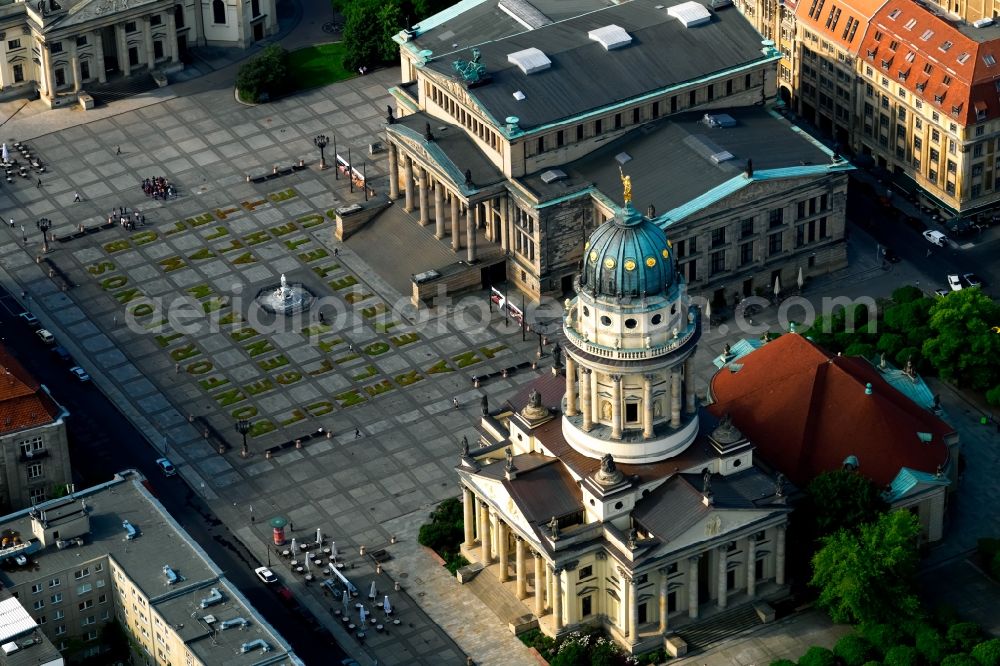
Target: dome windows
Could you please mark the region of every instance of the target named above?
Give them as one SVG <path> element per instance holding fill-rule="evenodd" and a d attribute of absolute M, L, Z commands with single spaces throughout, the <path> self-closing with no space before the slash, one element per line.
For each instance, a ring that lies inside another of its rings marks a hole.
<path fill-rule="evenodd" d="M 604 261 L 604 267 L 609 270 L 613 270 L 616 266 L 616 262 L 612 257 L 607 257 Z"/>
<path fill-rule="evenodd" d="M 590 311 L 588 307 L 587 306 L 583 306 L 582 310 L 583 314 L 586 318 L 590 316 Z"/>
<path fill-rule="evenodd" d="M 651 324 L 654 325 L 658 325 L 662 323 L 662 315 L 660 314 L 655 314 L 651 319 Z"/>
<path fill-rule="evenodd" d="M 601 324 L 605 326 L 611 326 L 612 322 L 610 317 L 606 316 L 602 316 L 600 319 Z"/>
<path fill-rule="evenodd" d="M 625 260 L 623 265 L 626 271 L 631 272 L 635 270 L 637 265 L 634 259 L 629 258 Z"/>
<path fill-rule="evenodd" d="M 632 318 L 627 318 L 624 323 L 626 328 L 630 329 L 634 329 L 637 325 L 638 323 L 636 319 Z"/>
<path fill-rule="evenodd" d="M 598 256 L 597 252 L 595 251 L 591 251 L 589 255 L 589 260 L 591 264 L 593 264 L 597 262 Z"/>
<path fill-rule="evenodd" d="M 669 257 L 669 250 L 667 249 L 663 249 L 662 251 L 662 255 L 664 259 L 668 259 Z"/>
<path fill-rule="evenodd" d="M 645 263 L 648 268 L 654 268 L 656 265 L 657 261 L 655 257 L 650 256 L 646 258 Z"/>

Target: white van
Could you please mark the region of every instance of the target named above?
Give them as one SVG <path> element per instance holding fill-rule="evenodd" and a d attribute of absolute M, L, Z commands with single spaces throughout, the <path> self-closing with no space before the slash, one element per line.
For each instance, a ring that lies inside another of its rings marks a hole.
<path fill-rule="evenodd" d="M 923 232 L 924 239 L 938 246 L 943 247 L 947 246 L 948 240 L 946 235 L 941 232 L 934 230 L 927 230 Z"/>

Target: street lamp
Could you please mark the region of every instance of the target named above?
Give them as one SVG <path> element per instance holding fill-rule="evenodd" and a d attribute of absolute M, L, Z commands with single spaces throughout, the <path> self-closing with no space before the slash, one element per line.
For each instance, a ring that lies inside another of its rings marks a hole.
<path fill-rule="evenodd" d="M 36 223 L 37 228 L 43 233 L 43 253 L 47 253 L 49 251 L 48 242 L 48 232 L 52 226 L 52 221 L 46 218 L 40 218 Z"/>
<path fill-rule="evenodd" d="M 339 180 L 339 154 L 337 148 L 336 136 L 334 134 L 333 139 L 333 144 L 335 164 L 335 180 Z"/>
<path fill-rule="evenodd" d="M 251 427 L 250 421 L 246 419 L 239 419 L 235 424 L 236 431 L 241 434 L 243 439 L 241 453 L 241 457 L 245 458 L 249 456 L 249 452 L 247 442 L 247 435 Z"/>
<path fill-rule="evenodd" d="M 327 167 L 325 159 L 325 149 L 329 143 L 329 138 L 325 135 L 319 135 L 314 138 L 314 145 L 319 148 L 321 156 L 320 167 L 321 170 L 325 170 Z"/>

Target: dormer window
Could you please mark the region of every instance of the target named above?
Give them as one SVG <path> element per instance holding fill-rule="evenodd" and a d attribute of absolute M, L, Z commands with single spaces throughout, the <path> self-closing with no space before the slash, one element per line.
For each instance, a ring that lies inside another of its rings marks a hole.
<path fill-rule="evenodd" d="M 944 95 L 935 94 L 933 97 L 935 103 L 939 104 L 943 103 L 944 97 Z"/>
<path fill-rule="evenodd" d="M 927 84 L 925 80 L 924 82 L 917 83 L 915 87 L 918 92 L 923 92 L 925 89 Z"/>
<path fill-rule="evenodd" d="M 947 52 L 953 45 L 954 44 L 950 41 L 946 41 L 938 48 L 943 52 Z"/>
<path fill-rule="evenodd" d="M 951 113 L 954 115 L 957 115 L 961 113 L 963 104 L 958 104 L 960 105 L 953 105 L 951 109 Z"/>
<path fill-rule="evenodd" d="M 867 51 L 866 49 L 866 54 L 867 58 L 872 59 L 875 57 L 877 50 L 875 49 L 868 49 Z"/>
<path fill-rule="evenodd" d="M 906 78 L 907 80 L 909 74 L 909 70 L 904 71 L 900 70 L 898 73 L 898 79 L 901 81 L 906 81 Z"/>
<path fill-rule="evenodd" d="M 891 20 L 896 20 L 901 13 L 901 9 L 894 9 L 889 13 L 888 18 Z"/>

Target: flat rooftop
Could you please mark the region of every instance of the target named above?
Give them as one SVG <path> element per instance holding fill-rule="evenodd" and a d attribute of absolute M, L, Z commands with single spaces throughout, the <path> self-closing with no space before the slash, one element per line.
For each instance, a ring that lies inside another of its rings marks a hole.
<path fill-rule="evenodd" d="M 110 557 L 147 596 L 151 604 L 182 637 L 193 652 L 205 663 L 223 666 L 266 663 L 299 663 L 284 640 L 272 630 L 243 596 L 224 577 L 223 573 L 145 488 L 138 473 L 131 471 L 118 474 L 115 480 L 72 495 L 73 502 L 62 504 L 67 498 L 37 505 L 41 511 L 54 507 L 52 518 L 78 507 L 85 507 L 90 519 L 90 533 L 84 536 L 82 545 L 70 545 L 60 550 L 54 544 L 31 553 L 29 566 L 17 567 L 5 562 L 0 573 L 0 580 L 4 587 L 11 588 L 49 580 L 56 573 L 76 570 Z M 33 539 L 30 513 L 26 510 L 0 518 L 0 530 L 18 532 L 22 540 Z M 241 654 L 240 645 L 262 638 L 271 648 L 262 661 L 260 648 Z M 219 603 L 202 610 L 199 602 L 211 593 L 211 588 L 218 588 L 224 599 Z M 219 623 L 241 617 L 250 621 L 246 627 L 221 630 Z M 125 519 L 138 531 L 137 538 L 126 540 Z M 180 577 L 176 583 L 168 583 L 163 566 L 167 566 Z M 206 616 L 213 616 L 218 623 L 211 625 L 205 621 Z M 111 577 L 106 565 L 104 577 Z"/>
<path fill-rule="evenodd" d="M 669 8 L 683 3 L 679 0 L 631 0 L 618 4 L 586 0 L 565 2 L 563 12 L 556 12 L 556 2 L 493 0 L 476 4 L 461 3 L 424 22 L 429 27 L 412 41 L 417 50 L 432 51 L 427 67 L 446 76 L 454 76 L 453 61 L 471 59 L 470 47 L 479 47 L 482 62 L 493 80 L 468 92 L 501 125 L 507 116 L 518 116 L 520 128 L 528 130 L 662 90 L 764 60 L 760 35 L 739 12 L 710 12 L 709 22 L 688 28 L 667 13 Z M 540 49 L 551 62 L 551 67 L 528 75 L 507 59 L 509 55 L 531 48 Z M 591 31 L 613 25 L 621 27 L 632 38 L 629 45 L 609 51 L 588 36 Z M 512 19 L 500 6 L 525 16 L 525 25 Z M 519 90 L 525 98 L 518 100 L 512 95 Z"/>
<path fill-rule="evenodd" d="M 659 215 L 684 204 L 744 172 L 748 159 L 752 160 L 754 171 L 801 166 L 831 164 L 831 156 L 810 138 L 783 119 L 760 107 L 712 110 L 710 115 L 726 114 L 736 121 L 733 127 L 712 127 L 703 122 L 705 112 L 679 114 L 639 127 L 620 139 L 576 161 L 559 167 L 568 177 L 549 183 L 542 181 L 543 171 L 518 179 L 521 183 L 534 192 L 543 200 L 558 198 L 593 186 L 620 206 L 624 204 L 617 156 L 624 154 L 631 158 L 620 166 L 631 177 L 637 210 L 644 211 L 651 204 Z M 711 156 L 727 151 L 733 158 L 717 163 Z"/>

